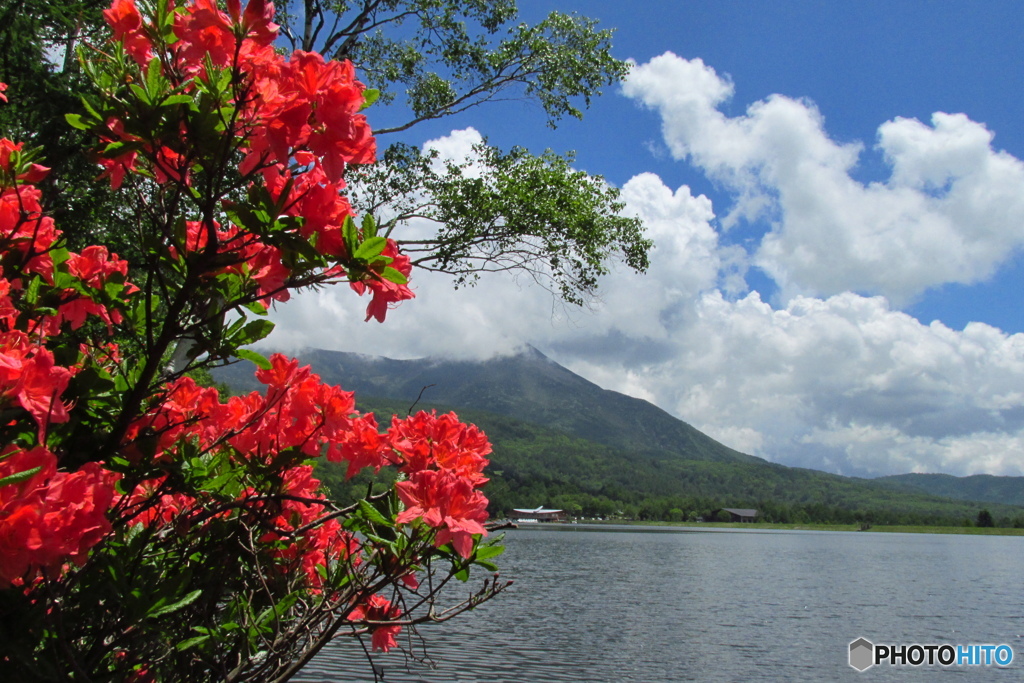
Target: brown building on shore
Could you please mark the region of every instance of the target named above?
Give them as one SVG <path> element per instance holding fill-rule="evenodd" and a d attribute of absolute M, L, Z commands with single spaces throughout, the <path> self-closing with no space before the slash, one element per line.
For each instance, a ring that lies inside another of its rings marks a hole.
<path fill-rule="evenodd" d="M 754 522 L 758 512 L 756 509 L 739 509 L 723 508 L 712 512 L 712 520 L 714 520 L 719 512 L 725 512 L 729 514 L 732 522 Z"/>

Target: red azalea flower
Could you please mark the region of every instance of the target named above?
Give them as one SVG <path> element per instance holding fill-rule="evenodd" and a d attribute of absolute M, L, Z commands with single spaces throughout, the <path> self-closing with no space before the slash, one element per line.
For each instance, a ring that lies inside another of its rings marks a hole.
<path fill-rule="evenodd" d="M 60 234 L 56 229 L 52 217 L 44 215 L 40 202 L 41 193 L 36 187 L 29 185 L 19 185 L 18 187 L 0 190 L 0 240 L 6 240 L 2 247 L 8 252 L 15 252 L 21 255 L 22 262 L 18 264 L 22 273 L 33 273 L 41 275 L 47 283 L 53 284 L 53 262 L 50 251 Z"/>
<path fill-rule="evenodd" d="M 434 412 L 421 411 L 415 415 L 404 419 L 394 417 L 388 435 L 391 445 L 403 460 L 402 471 L 410 474 L 422 470 L 434 468 L 451 471 L 461 476 L 468 477 L 476 486 L 487 481 L 481 473 L 489 463 L 485 456 L 491 452 L 491 446 L 486 437 L 476 426 L 463 424 L 453 412 L 439 416 Z"/>
<path fill-rule="evenodd" d="M 228 12 L 235 24 L 240 25 L 248 37 L 262 45 L 270 45 L 276 37 L 279 26 L 272 22 L 275 14 L 275 9 L 274 5 L 263 0 L 250 0 L 244 11 L 240 13 L 240 0 L 228 0 L 227 4 Z"/>
<path fill-rule="evenodd" d="M 80 279 L 89 287 L 95 289 L 102 289 L 112 275 L 119 274 L 126 277 L 128 272 L 128 263 L 120 258 L 115 254 L 110 254 L 105 246 L 93 245 L 85 248 L 78 254 L 71 254 L 67 262 L 69 272 Z"/>
<path fill-rule="evenodd" d="M 14 173 L 13 165 L 16 153 L 20 153 L 23 149 L 25 143 L 15 143 L 7 138 L 0 139 L 0 168 L 9 173 Z M 45 178 L 49 174 L 50 168 L 38 164 L 32 163 L 20 173 L 16 175 L 16 179 L 26 183 L 37 183 Z"/>
<path fill-rule="evenodd" d="M 197 0 L 186 8 L 186 12 L 177 14 L 175 18 L 174 32 L 180 40 L 181 44 L 175 46 L 180 52 L 182 62 L 192 66 L 193 72 L 203 64 L 205 56 L 209 56 L 215 67 L 223 68 L 231 64 L 237 43 L 230 18 L 218 9 L 215 0 Z"/>
<path fill-rule="evenodd" d="M 47 349 L 39 347 L 31 357 L 25 359 L 21 367 L 21 375 L 14 389 L 14 393 L 22 407 L 32 414 L 39 427 L 39 440 L 44 441 L 46 428 L 51 423 L 62 423 L 68 421 L 70 417 L 60 396 L 67 387 L 72 375 L 69 369 L 55 364 L 53 354 Z"/>
<path fill-rule="evenodd" d="M 468 557 L 472 550 L 473 536 L 477 534 L 486 535 L 487 531 L 482 525 L 488 518 L 486 497 L 479 491 L 475 490 L 470 480 L 452 473 L 426 470 L 414 473 L 409 480 L 396 483 L 396 490 L 406 509 L 395 519 L 399 523 L 409 523 L 421 517 L 427 525 L 437 529 L 435 544 L 438 548 L 450 541 L 461 556 Z"/>
<path fill-rule="evenodd" d="M 149 38 L 144 33 L 142 19 L 134 0 L 114 0 L 110 8 L 103 12 L 104 18 L 113 30 L 113 39 L 122 41 L 128 54 L 140 65 L 147 65 L 152 58 L 152 44 Z"/>
<path fill-rule="evenodd" d="M 401 610 L 396 607 L 392 607 L 390 601 L 379 595 L 373 595 L 368 598 L 365 603 L 352 609 L 348 617 L 349 621 L 385 621 L 396 619 L 401 616 Z M 372 649 L 386 652 L 398 645 L 395 637 L 401 630 L 401 626 L 375 625 L 369 627 L 371 631 Z"/>
<path fill-rule="evenodd" d="M 65 561 L 83 562 L 89 549 L 105 537 L 111 528 L 106 515 L 114 499 L 114 486 L 118 476 L 101 468 L 97 463 L 88 463 L 74 473 L 56 472 L 56 458 L 42 446 L 25 451 L 11 445 L 4 451 L 0 460 L 0 478 L 37 468 L 41 469 L 25 481 L 0 487 L 0 586 L 31 580 L 38 571 L 58 571 Z"/>

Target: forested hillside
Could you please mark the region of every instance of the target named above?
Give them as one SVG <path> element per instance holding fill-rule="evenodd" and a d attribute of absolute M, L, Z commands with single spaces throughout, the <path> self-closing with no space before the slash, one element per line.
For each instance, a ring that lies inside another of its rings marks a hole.
<path fill-rule="evenodd" d="M 381 397 L 403 402 L 406 409 L 421 397 L 424 402 L 450 406 L 460 411 L 467 408 L 510 417 L 651 458 L 765 463 L 762 459 L 732 450 L 648 402 L 604 389 L 561 366 L 530 347 L 519 355 L 500 356 L 484 361 L 457 361 L 441 359 L 398 360 L 325 350 L 307 350 L 297 354 L 302 362 L 311 365 L 326 383 L 339 385 L 361 397 Z M 250 364 L 244 363 L 219 370 L 217 377 L 231 385 L 246 389 L 258 388 Z"/>
<path fill-rule="evenodd" d="M 999 503 L 1007 505 L 1024 506 L 1024 477 L 981 475 L 958 477 L 946 474 L 925 474 L 911 473 L 880 478 L 881 481 L 891 482 L 906 486 L 914 490 L 955 499 Z"/>
<path fill-rule="evenodd" d="M 722 507 L 757 508 L 765 521 L 959 525 L 975 521 L 982 507 L 988 507 L 998 525 L 1024 525 L 1024 508 L 954 499 L 912 489 L 897 481 L 861 479 L 775 464 L 728 448 L 649 403 L 599 388 L 531 349 L 523 354 L 480 362 L 427 359 L 402 361 L 327 351 L 307 351 L 298 356 L 326 381 L 355 391 L 360 409 L 375 412 L 383 426 L 392 414 L 404 415 L 410 410 L 455 410 L 461 418 L 485 430 L 494 447 L 486 490 L 492 516 L 501 517 L 517 507 L 555 506 L 578 516 L 678 521 L 703 517 Z M 319 474 L 342 501 L 366 493 L 367 479 L 360 477 L 346 482 L 341 471 L 322 466 Z M 240 364 L 215 375 L 240 391 L 257 388 L 249 365 Z"/>

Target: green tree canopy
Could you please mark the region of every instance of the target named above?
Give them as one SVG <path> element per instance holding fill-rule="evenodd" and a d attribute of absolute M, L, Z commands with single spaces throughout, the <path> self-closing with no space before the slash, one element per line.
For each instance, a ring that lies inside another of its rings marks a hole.
<path fill-rule="evenodd" d="M 567 116 L 579 119 L 602 89 L 616 83 L 627 73 L 628 64 L 611 56 L 612 30 L 599 29 L 593 19 L 554 12 L 535 26 L 517 22 L 518 11 L 514 0 L 365 0 L 361 2 L 325 2 L 308 0 L 288 3 L 277 16 L 292 47 L 353 60 L 363 81 L 379 90 L 394 122 L 373 132 L 379 136 L 400 133 L 420 123 L 453 116 L 487 103 L 520 98 L 540 104 L 551 127 Z M 621 258 L 631 269 L 645 271 L 651 242 L 644 238 L 640 220 L 622 216 L 618 190 L 597 177 L 572 169 L 573 156 L 547 150 L 537 155 L 520 146 L 505 152 L 485 142 L 476 146 L 472 161 L 440 161 L 436 154 L 397 141 L 388 146 L 379 163 L 350 178 L 353 206 L 362 212 L 384 217 L 389 232 L 415 218 L 427 218 L 437 229 L 432 235 L 411 241 L 394 234 L 419 267 L 452 274 L 458 285 L 473 283 L 482 271 L 524 271 L 565 300 L 580 305 L 596 287 L 610 257 Z"/>
<path fill-rule="evenodd" d="M 83 151 L 89 147 L 86 134 L 69 126 L 64 117 L 66 113 L 81 110 L 80 96 L 91 87 L 76 63 L 75 46 L 100 41 L 107 27 L 102 23 L 102 11 L 111 4 L 106 0 L 4 0 L 0 5 L 0 81 L 8 85 L 9 102 L 0 109 L 0 133 L 21 141 L 30 147 L 40 148 L 42 161 L 53 170 L 40 187 L 54 216 L 64 227 L 65 234 L 73 247 L 81 247 L 100 238 L 113 244 L 114 250 L 123 254 L 128 243 L 117 244 L 116 216 L 123 216 L 107 183 L 90 182 L 98 173 L 95 162 Z"/>
<path fill-rule="evenodd" d="M 394 236 L 417 267 L 455 275 L 456 286 L 474 283 L 482 272 L 508 271 L 525 272 L 566 301 L 582 305 L 585 294 L 596 288 L 610 254 L 616 253 L 632 268 L 642 272 L 647 266 L 648 241 L 643 236 L 641 221 L 618 214 L 622 209 L 618 189 L 571 167 L 572 158 L 548 150 L 538 156 L 519 146 L 506 153 L 483 142 L 474 146 L 471 160 L 440 160 L 435 150 L 424 151 L 400 143 L 389 147 L 381 163 L 361 169 L 353 182 L 353 204 L 369 214 L 387 216 L 382 222 L 388 234 L 412 219 L 426 219 L 435 231 L 418 239 L 403 238 L 400 230 Z"/>
<path fill-rule="evenodd" d="M 584 17 L 553 12 L 537 25 L 521 24 L 514 0 L 305 0 L 278 4 L 276 20 L 282 27 L 281 47 L 318 51 L 328 58 L 353 60 L 360 79 L 380 92 L 377 117 L 390 122 L 374 131 L 380 143 L 423 122 L 454 116 L 481 105 L 519 98 L 538 103 L 552 128 L 565 117 L 579 118 L 597 95 L 624 77 L 628 64 L 611 56 L 611 31 Z M 646 270 L 651 242 L 644 238 L 640 220 L 622 216 L 617 189 L 572 167 L 573 155 L 545 151 L 537 155 L 521 147 L 506 151 L 482 143 L 473 162 L 440 162 L 434 154 L 396 140 L 384 149 L 379 164 L 349 177 L 353 205 L 358 212 L 386 217 L 388 232 L 416 217 L 428 218 L 437 229 L 432 235 L 402 242 L 401 230 L 393 236 L 411 252 L 418 266 L 454 275 L 457 285 L 472 283 L 480 271 L 523 270 L 569 302 L 580 304 L 594 290 L 609 258 L 619 258 L 636 271 Z M 44 189 L 73 247 L 99 237 L 130 259 L 136 246 L 123 230 L 123 213 L 104 184 L 86 182 L 97 174 L 93 160 L 83 155 L 83 135 L 67 126 L 63 114 L 80 109 L 79 96 L 89 88 L 72 56 L 75 44 L 94 42 L 102 29 L 101 11 L 109 4 L 104 0 L 9 0 L 0 12 L 0 81 L 10 84 L 13 105 L 1 114 L 0 127 L 33 145 L 39 145 L 53 170 Z"/>
<path fill-rule="evenodd" d="M 611 56 L 611 30 L 597 30 L 595 20 L 554 12 L 538 24 L 513 23 L 519 14 L 514 0 L 364 0 L 355 3 L 342 0 L 305 0 L 281 4 L 278 20 L 293 49 L 318 50 L 327 57 L 352 60 L 367 85 L 380 91 L 382 102 L 404 104 L 412 116 L 406 121 L 374 132 L 380 134 L 405 130 L 420 122 L 456 114 L 485 102 L 524 96 L 540 102 L 552 127 L 565 115 L 582 118 L 579 100 L 585 108 L 604 87 L 615 83 L 626 73 L 627 64 Z"/>

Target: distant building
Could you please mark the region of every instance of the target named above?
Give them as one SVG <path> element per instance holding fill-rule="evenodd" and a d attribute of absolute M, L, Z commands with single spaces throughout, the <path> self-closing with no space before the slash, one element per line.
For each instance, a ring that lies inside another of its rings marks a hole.
<path fill-rule="evenodd" d="M 541 507 L 533 509 L 513 509 L 513 516 L 517 522 L 529 523 L 532 522 L 553 522 L 564 521 L 566 518 L 566 514 L 563 510 L 555 509 L 548 509 Z"/>
<path fill-rule="evenodd" d="M 754 522 L 758 512 L 756 509 L 737 509 L 725 508 L 723 509 L 713 511 L 712 516 L 712 520 L 716 517 L 718 513 L 723 511 L 729 514 L 732 522 Z"/>

